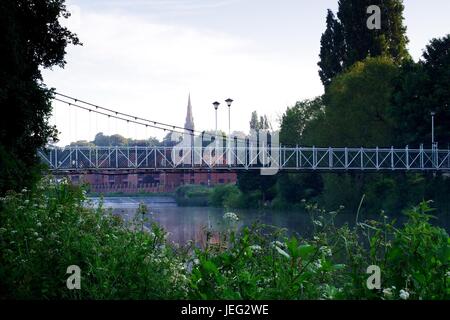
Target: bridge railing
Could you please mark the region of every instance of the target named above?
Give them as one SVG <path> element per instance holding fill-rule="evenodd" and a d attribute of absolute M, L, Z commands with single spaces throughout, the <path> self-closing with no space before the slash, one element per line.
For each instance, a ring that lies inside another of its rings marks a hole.
<path fill-rule="evenodd" d="M 186 170 L 199 169 L 218 170 L 227 169 L 246 170 L 270 167 L 282 170 L 418 170 L 450 170 L 450 150 L 431 149 L 387 148 L 359 148 L 275 147 L 269 147 L 251 148 L 247 147 L 217 148 L 219 149 L 200 147 L 185 148 L 179 147 L 154 147 L 124 146 L 100 147 L 76 147 L 57 148 L 53 147 L 39 150 L 38 155 L 43 163 L 47 164 L 51 171 L 115 170 L 122 169 L 167 170 Z"/>

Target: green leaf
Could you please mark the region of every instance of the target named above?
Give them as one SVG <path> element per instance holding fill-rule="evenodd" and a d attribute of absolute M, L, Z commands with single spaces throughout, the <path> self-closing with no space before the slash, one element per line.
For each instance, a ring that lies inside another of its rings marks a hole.
<path fill-rule="evenodd" d="M 218 273 L 218 269 L 216 265 L 211 261 L 209 260 L 205 260 L 207 261 L 202 262 L 202 266 L 207 273 L 216 274 Z"/>
<path fill-rule="evenodd" d="M 341 270 L 345 268 L 347 266 L 344 264 L 335 264 L 333 267 L 334 270 Z"/>
<path fill-rule="evenodd" d="M 315 249 L 314 248 L 312 245 L 304 244 L 306 245 L 300 245 L 298 248 L 298 253 L 300 257 L 304 259 L 308 258 L 311 253 L 314 252 Z"/>
<path fill-rule="evenodd" d="M 296 238 L 294 237 L 292 237 L 287 243 L 287 247 L 288 251 L 290 254 L 294 259 L 298 257 L 298 242 Z"/>

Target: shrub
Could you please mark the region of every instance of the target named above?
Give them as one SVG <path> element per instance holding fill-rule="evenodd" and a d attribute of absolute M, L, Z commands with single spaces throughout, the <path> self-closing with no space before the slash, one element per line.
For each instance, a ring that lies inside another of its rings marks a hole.
<path fill-rule="evenodd" d="M 213 206 L 218 207 L 222 207 L 226 204 L 225 203 L 231 195 L 237 196 L 241 195 L 241 193 L 239 189 L 236 185 L 232 184 L 228 184 L 224 185 L 218 185 L 213 188 L 211 193 L 209 197 L 209 203 Z"/>
<path fill-rule="evenodd" d="M 83 190 L 64 181 L 60 183 L 51 183 L 47 180 L 40 183 L 34 192 L 24 190 L 20 193 L 9 193 L 1 202 L 0 254 L 2 263 L 0 269 L 1 297 L 28 299 L 33 298 L 51 299 L 56 298 L 81 299 L 157 299 L 182 298 L 186 296 L 181 256 L 175 255 L 172 248 L 165 246 L 165 232 L 154 223 L 150 232 L 139 232 L 141 221 L 135 221 L 129 225 L 125 224 L 119 219 L 111 215 L 100 207 L 95 209 L 86 207 Z M 68 290 L 66 286 L 66 270 L 69 265 L 78 265 L 81 269 L 82 278 L 81 282 L 82 290 Z"/>
<path fill-rule="evenodd" d="M 179 206 L 208 206 L 208 199 L 211 193 L 211 189 L 207 187 L 200 185 L 185 185 L 177 188 L 175 192 L 175 200 Z"/>

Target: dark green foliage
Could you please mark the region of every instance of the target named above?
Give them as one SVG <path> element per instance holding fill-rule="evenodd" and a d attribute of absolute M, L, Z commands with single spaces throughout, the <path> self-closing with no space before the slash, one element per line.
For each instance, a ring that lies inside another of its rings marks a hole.
<path fill-rule="evenodd" d="M 231 184 L 228 184 L 224 185 L 218 185 L 212 188 L 212 191 L 209 196 L 209 204 L 215 207 L 223 207 L 228 200 L 232 197 L 240 196 L 241 194 L 240 190 L 239 189 L 236 185 Z"/>
<path fill-rule="evenodd" d="M 345 49 L 344 36 L 341 24 L 337 20 L 331 10 L 328 10 L 327 14 L 326 23 L 327 26 L 325 31 L 321 38 L 320 59 L 318 65 L 320 69 L 319 74 L 322 82 L 325 86 L 331 83 L 331 80 L 337 75 L 343 71 L 343 61 L 345 53 Z"/>
<path fill-rule="evenodd" d="M 393 100 L 394 101 L 393 116 L 397 120 L 395 124 L 397 135 L 396 141 L 405 145 L 408 144 L 416 147 L 420 144 L 424 143 L 429 145 L 431 142 L 431 111 L 435 112 L 435 141 L 440 142 L 440 147 L 446 148 L 450 140 L 450 132 L 449 128 L 450 120 L 450 40 L 450 34 L 444 37 L 431 40 L 429 45 L 426 46 L 422 59 L 419 63 L 407 62 L 401 67 L 401 73 L 397 80 Z"/>
<path fill-rule="evenodd" d="M 263 205 L 267 201 L 272 200 L 275 196 L 276 191 L 276 187 L 277 175 L 261 175 L 259 170 L 249 170 L 247 171 L 242 171 L 238 173 L 238 179 L 237 184 L 240 190 L 245 194 L 251 194 L 255 195 L 257 191 L 261 196 L 258 206 Z"/>
<path fill-rule="evenodd" d="M 319 121 L 323 118 L 325 110 L 322 97 L 316 97 L 315 99 L 299 101 L 292 107 L 288 107 L 281 119 L 280 140 L 280 144 L 289 146 L 302 145 L 307 145 L 311 141 L 306 141 L 308 136 L 307 132 L 305 132 L 310 126 L 313 121 Z"/>
<path fill-rule="evenodd" d="M 379 57 L 377 58 L 369 58 L 362 62 L 358 62 L 346 72 L 336 77 L 327 90 L 326 97 L 327 104 L 324 121 L 315 137 L 316 145 L 340 147 L 350 146 L 355 147 L 391 147 L 393 137 L 393 120 L 390 116 L 391 101 L 394 88 L 394 81 L 398 74 L 398 69 L 389 58 Z"/>
<path fill-rule="evenodd" d="M 57 183 L 43 180 L 34 191 L 12 192 L 0 200 L 0 218 L 3 223 L 0 229 L 0 298 L 39 299 L 399 299 L 399 290 L 407 290 L 410 299 L 449 299 L 448 283 L 449 237 L 444 230 L 433 226 L 428 222 L 430 210 L 427 203 L 406 211 L 408 219 L 404 226 L 396 226 L 383 214 L 378 221 L 359 222 L 356 228 L 335 227 L 334 218 L 340 211 L 327 212 L 314 204 L 306 204 L 306 209 L 311 216 L 314 230 L 312 238 L 288 237 L 284 230 L 258 224 L 238 230 L 238 217 L 233 214 L 224 215 L 226 229 L 214 244 L 209 241 L 201 248 L 190 246 L 183 247 L 175 246 L 166 240 L 166 233 L 156 224 L 149 221 L 151 229 L 144 229 L 145 216 L 149 209 L 140 204 L 133 221 L 127 223 L 100 207 L 86 207 L 83 190 L 64 181 Z M 367 267 L 372 264 L 380 266 L 382 273 L 382 290 L 390 289 L 391 293 L 366 289 Z M 81 290 L 68 290 L 66 286 L 66 268 L 72 264 L 81 267 Z"/>
<path fill-rule="evenodd" d="M 435 111 L 435 138 L 441 148 L 446 148 L 450 142 L 450 110 L 448 106 L 450 91 L 448 84 L 450 77 L 449 43 L 450 35 L 437 39 L 433 39 L 424 52 L 422 60 L 417 63 L 407 59 L 399 66 L 389 57 L 368 58 L 355 64 L 339 75 L 327 86 L 325 94 L 319 104 L 306 100 L 287 110 L 282 118 L 280 134 L 281 142 L 289 145 L 344 146 L 388 147 L 392 145 L 402 148 L 407 145 L 411 148 L 418 148 L 421 143 L 429 148 L 431 140 L 431 111 Z M 323 184 L 323 188 L 318 198 L 328 209 L 343 204 L 350 210 L 356 210 L 362 196 L 366 195 L 362 208 L 366 210 L 393 210 L 398 211 L 413 204 L 418 199 L 432 199 L 436 201 L 436 206 L 449 213 L 448 189 L 450 184 L 449 179 L 439 174 L 408 174 L 395 172 L 371 174 L 364 173 L 320 174 Z M 292 178 L 280 177 L 276 206 L 289 199 L 296 201 L 304 196 L 304 190 L 314 190 L 313 185 L 306 177 L 307 173 L 298 173 L 305 176 Z M 290 189 L 289 184 L 297 185 Z"/>
<path fill-rule="evenodd" d="M 299 203 L 303 200 L 309 200 L 313 199 L 317 197 L 322 193 L 323 185 L 323 181 L 322 177 L 319 173 L 315 172 L 311 173 L 304 173 L 300 174 L 296 173 L 290 173 L 282 172 L 279 176 L 277 183 L 277 196 L 279 199 L 291 204 Z"/>
<path fill-rule="evenodd" d="M 199 185 L 184 185 L 177 188 L 175 192 L 175 200 L 179 206 L 208 206 L 208 200 L 212 191 L 211 189 L 205 186 Z"/>
<path fill-rule="evenodd" d="M 319 74 L 324 85 L 328 85 L 335 76 L 345 69 L 350 67 L 355 63 L 363 60 L 368 57 L 385 56 L 391 57 L 396 64 L 400 64 L 405 60 L 410 59 L 406 46 L 408 42 L 406 35 L 406 28 L 403 24 L 403 12 L 404 8 L 402 0 L 362 0 L 358 1 L 348 0 L 340 0 L 337 14 L 338 20 L 335 19 L 333 13 L 329 10 L 327 16 L 327 27 L 321 39 L 320 68 Z M 376 5 L 380 7 L 381 11 L 381 30 L 371 30 L 367 28 L 367 20 L 369 16 L 366 9 L 372 5 Z"/>
<path fill-rule="evenodd" d="M 348 67 L 359 61 L 363 60 L 369 56 L 373 57 L 383 55 L 389 56 L 398 63 L 401 63 L 405 58 L 409 58 L 406 48 L 407 41 L 406 32 L 406 28 L 403 24 L 403 12 L 404 8 L 402 0 L 363 0 L 359 1 L 345 0 L 340 0 L 337 15 L 342 25 L 346 47 L 346 53 L 343 66 Z M 381 11 L 381 30 L 369 30 L 367 27 L 367 19 L 369 16 L 366 11 L 370 5 L 376 5 L 380 7 Z"/>
<path fill-rule="evenodd" d="M 94 209 L 83 206 L 84 197 L 82 188 L 72 186 L 64 181 L 57 184 L 44 181 L 37 186 L 35 191 L 26 191 L 20 194 L 11 193 L 1 200 L 0 219 L 2 223 L 0 230 L 0 291 L 0 298 L 32 299 L 175 299 L 185 297 L 187 278 L 182 276 L 181 252 L 176 256 L 172 248 L 166 247 L 165 232 L 155 224 L 146 233 L 142 226 L 143 220 L 139 215 L 135 220 L 125 224 L 121 218 L 113 216 L 108 212 L 100 207 Z M 68 290 L 66 286 L 67 268 L 71 265 L 78 265 L 81 270 L 81 290 Z"/>
<path fill-rule="evenodd" d="M 51 102 L 52 92 L 42 82 L 40 67 L 48 68 L 55 66 L 63 67 L 65 63 L 64 57 L 67 44 L 79 44 L 78 38 L 59 23 L 59 17 L 69 18 L 63 0 L 32 1 L 16 0 L 0 1 L 0 108 L 4 113 L 0 119 L 0 194 L 9 189 L 19 190 L 22 186 L 30 186 L 36 178 L 39 170 L 36 150 L 45 145 L 49 141 L 55 141 L 57 132 L 56 128 L 49 125 L 47 121 L 51 113 Z"/>

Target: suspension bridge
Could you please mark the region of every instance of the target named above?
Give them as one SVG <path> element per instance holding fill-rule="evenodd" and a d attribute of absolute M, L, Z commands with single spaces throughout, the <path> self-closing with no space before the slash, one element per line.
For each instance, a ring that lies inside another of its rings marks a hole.
<path fill-rule="evenodd" d="M 325 147 L 282 146 L 272 142 L 259 143 L 258 139 L 228 137 L 213 135 L 208 137 L 209 144 L 205 144 L 203 133 L 192 129 L 159 122 L 134 116 L 98 106 L 81 100 L 57 93 L 59 97 L 53 99 L 68 105 L 88 112 L 138 125 L 176 133 L 191 139 L 191 143 L 171 146 L 75 146 L 60 147 L 50 146 L 38 151 L 38 156 L 51 172 L 56 173 L 129 172 L 168 171 L 207 171 L 270 170 L 307 171 L 314 170 L 331 171 L 450 171 L 450 149 L 440 149 L 435 145 L 428 149 L 421 146 L 417 148 L 377 148 L 349 147 L 343 148 Z"/>

